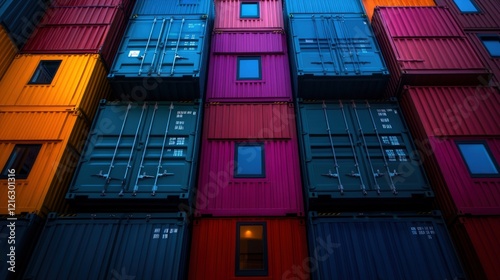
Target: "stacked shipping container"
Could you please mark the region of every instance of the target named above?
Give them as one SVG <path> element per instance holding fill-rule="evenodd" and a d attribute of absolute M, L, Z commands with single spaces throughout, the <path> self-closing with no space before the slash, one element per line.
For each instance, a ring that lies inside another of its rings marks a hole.
<path fill-rule="evenodd" d="M 362 2 L 368 17 L 371 21 L 374 11 L 374 9 L 378 6 L 436 6 L 436 4 L 434 0 L 362 0 Z"/>

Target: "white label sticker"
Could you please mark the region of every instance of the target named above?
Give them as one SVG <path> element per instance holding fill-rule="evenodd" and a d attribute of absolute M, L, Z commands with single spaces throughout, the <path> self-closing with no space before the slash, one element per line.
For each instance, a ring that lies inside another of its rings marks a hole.
<path fill-rule="evenodd" d="M 139 57 L 140 53 L 140 50 L 131 50 L 130 52 L 129 50 L 129 54 L 128 57 Z"/>

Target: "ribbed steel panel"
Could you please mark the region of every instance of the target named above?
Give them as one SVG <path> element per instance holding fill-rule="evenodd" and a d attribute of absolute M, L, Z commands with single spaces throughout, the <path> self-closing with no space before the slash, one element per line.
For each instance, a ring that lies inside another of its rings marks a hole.
<path fill-rule="evenodd" d="M 216 219 L 206 218 L 193 221 L 193 234 L 189 267 L 190 267 L 188 280 L 247 279 L 251 280 L 290 279 L 310 279 L 310 265 L 307 250 L 306 230 L 303 219 L 297 218 L 222 218 Z M 241 277 L 235 277 L 236 258 L 237 222 L 252 222 L 265 223 L 267 232 L 268 275 L 253 277 L 249 276 Z"/>
<path fill-rule="evenodd" d="M 344 213 L 329 217 L 311 213 L 308 225 L 309 250 L 312 261 L 318 266 L 312 273 L 313 279 L 413 279 L 465 279 L 465 275 L 455 251 L 444 222 L 438 213 L 423 215 L 408 213 Z"/>
<path fill-rule="evenodd" d="M 102 207 L 99 209 L 123 208 L 136 210 L 141 209 L 177 207 L 179 203 L 189 204 L 195 181 L 197 163 L 200 128 L 199 124 L 201 111 L 200 104 L 195 103 L 153 102 L 141 104 L 133 103 L 108 103 L 102 102 L 93 125 L 85 148 L 67 195 L 70 202 L 83 207 Z"/>
<path fill-rule="evenodd" d="M 132 11 L 133 16 L 138 15 L 148 15 L 152 16 L 157 15 L 202 15 L 213 16 L 213 0 L 167 0 L 169 1 L 161 0 L 137 0 L 133 12 Z"/>
<path fill-rule="evenodd" d="M 283 2 L 285 3 L 284 8 L 286 15 L 295 14 L 316 13 L 328 13 L 351 14 L 365 14 L 364 8 L 360 0 L 335 1 L 327 0 L 317 0 L 313 1 L 307 0 L 287 0 Z"/>
<path fill-rule="evenodd" d="M 450 233 L 455 242 L 455 246 L 461 257 L 464 268 L 468 274 L 468 279 L 497 279 L 500 274 L 500 267 L 498 264 L 498 253 L 500 250 L 500 241 L 498 238 L 498 232 L 500 232 L 500 217 L 460 217 L 450 228 Z"/>
<path fill-rule="evenodd" d="M 14 58 L 18 51 L 17 47 L 14 44 L 5 29 L 1 24 L 0 26 L 0 52 L 2 55 L 0 58 L 0 80 L 1 80 Z"/>
<path fill-rule="evenodd" d="M 486 66 L 491 70 L 493 75 L 492 79 L 489 84 L 491 86 L 495 86 L 500 88 L 500 57 L 496 56 L 492 56 L 486 48 L 480 39 L 480 36 L 485 36 L 483 35 L 490 36 L 500 38 L 500 25 L 498 31 L 484 31 L 470 32 L 466 32 L 466 35 L 474 47 L 476 52 L 482 60 L 485 66 Z M 488 85 L 487 81 L 484 81 L 484 85 Z"/>
<path fill-rule="evenodd" d="M 0 2 L 0 23 L 3 25 L 10 35 L 14 43 L 19 49 L 23 46 L 27 39 L 29 39 L 39 22 L 45 15 L 45 11 L 48 7 L 50 3 L 50 0 L 4 0 Z"/>
<path fill-rule="evenodd" d="M 500 29 L 500 19 L 498 16 L 500 13 L 500 2 L 496 0 L 474 0 L 472 1 L 476 7 L 479 11 L 478 13 L 470 12 L 464 13 L 459 10 L 454 0 L 435 0 L 438 5 L 447 7 L 461 27 L 467 30 L 477 30 Z"/>
<path fill-rule="evenodd" d="M 207 101 L 240 102 L 285 101 L 291 101 L 292 97 L 292 92 L 287 51 L 285 34 L 279 33 L 268 33 L 256 32 L 254 33 L 245 33 L 215 34 L 212 43 L 212 51 L 210 59 L 207 87 Z M 237 80 L 238 58 L 245 56 L 258 56 L 261 60 L 261 79 L 257 80 Z M 225 73 L 225 75 L 220 75 L 220 73 Z"/>
<path fill-rule="evenodd" d="M 296 93 L 303 98 L 333 99 L 338 98 L 376 98 L 381 97 L 385 89 L 389 75 L 387 68 L 371 28 L 365 16 L 355 15 L 346 15 L 325 14 L 321 15 L 295 15 L 289 19 L 289 46 L 292 52 L 291 56 L 292 77 Z"/>
<path fill-rule="evenodd" d="M 204 90 L 209 45 L 210 23 L 207 19 L 200 16 L 189 15 L 183 16 L 144 16 L 140 15 L 130 20 L 112 67 L 108 76 L 116 95 L 136 101 L 151 100 L 188 100 L 201 97 Z"/>
<path fill-rule="evenodd" d="M 372 18 L 375 7 L 380 6 L 436 6 L 436 4 L 434 0 L 362 0 L 363 5 L 365 9 L 367 15 L 370 20 Z"/>
<path fill-rule="evenodd" d="M 428 208 L 434 196 L 423 171 L 411 136 L 408 131 L 398 104 L 389 102 L 372 102 L 338 101 L 325 103 L 299 103 L 299 109 L 302 158 L 305 191 L 308 195 L 310 209 L 325 209 L 329 210 L 350 209 L 356 210 L 369 209 L 409 209 L 413 207 Z"/>
<path fill-rule="evenodd" d="M 239 0 L 216 0 L 215 3 L 216 15 L 214 23 L 214 29 L 218 31 L 223 31 L 236 30 L 240 31 L 247 30 L 283 30 L 284 26 L 282 9 L 283 1 L 281 0 L 264 0 L 258 1 L 259 4 L 260 18 L 240 18 L 240 6 L 243 1 Z"/>
<path fill-rule="evenodd" d="M 185 215 L 180 213 L 162 214 L 153 213 L 145 214 L 82 214 L 63 216 L 50 215 L 24 275 L 24 279 L 67 279 L 71 278 L 84 279 L 166 279 L 179 280 L 185 278 L 186 270 L 188 235 L 187 221 Z"/>
<path fill-rule="evenodd" d="M 98 106 L 98 101 L 108 96 L 111 90 L 108 82 L 106 78 L 106 70 L 98 55 L 39 55 L 23 54 L 16 57 L 0 82 L 0 91 L 3 95 L 0 99 L 0 105 L 31 106 L 63 106 L 74 107 L 87 118 L 91 120 Z M 32 76 L 39 64 L 43 60 L 60 60 L 62 61 L 51 84 L 28 84 Z"/>

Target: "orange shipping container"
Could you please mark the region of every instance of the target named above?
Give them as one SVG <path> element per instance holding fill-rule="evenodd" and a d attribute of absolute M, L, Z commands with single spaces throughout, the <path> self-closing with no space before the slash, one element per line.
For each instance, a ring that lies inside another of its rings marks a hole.
<path fill-rule="evenodd" d="M 365 10 L 369 19 L 371 20 L 375 7 L 380 6 L 436 6 L 436 3 L 432 0 L 362 0 Z"/>
<path fill-rule="evenodd" d="M 2 78 L 18 51 L 16 46 L 14 44 L 6 31 L 2 25 L 0 25 L 0 53 L 2 54 L 0 57 L 0 79 L 3 79 Z"/>

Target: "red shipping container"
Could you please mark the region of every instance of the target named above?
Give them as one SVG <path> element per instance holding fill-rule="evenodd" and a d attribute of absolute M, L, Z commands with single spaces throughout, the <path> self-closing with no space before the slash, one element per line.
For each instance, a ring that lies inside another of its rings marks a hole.
<path fill-rule="evenodd" d="M 282 0 L 269 0 L 253 1 L 254 4 L 258 5 L 257 10 L 257 16 L 253 17 L 241 17 L 241 9 L 242 3 L 251 2 L 252 1 L 234 0 L 215 0 L 216 15 L 214 25 L 214 30 L 219 31 L 228 31 L 235 30 L 239 31 L 248 30 L 284 30 L 284 25 L 282 7 Z"/>
<path fill-rule="evenodd" d="M 457 5 L 457 0 L 435 0 L 437 5 L 447 7 L 462 28 L 467 30 L 480 29 L 478 30 L 496 29 L 500 28 L 500 1 L 496 0 L 475 0 L 471 1 L 471 5 L 467 5 L 467 1 L 461 1 L 463 13 Z"/>
<path fill-rule="evenodd" d="M 488 85 L 493 86 L 500 87 L 500 55 L 497 53 L 491 53 L 486 47 L 485 43 L 491 42 L 494 44 L 498 44 L 500 41 L 500 24 L 497 31 L 486 31 L 466 32 L 466 36 L 468 37 L 472 44 L 475 48 L 476 52 L 480 57 L 485 65 L 492 71 L 493 75 L 492 79 Z M 497 46 L 496 52 L 498 52 L 498 48 Z M 495 48 L 493 45 L 492 50 Z M 498 17 L 500 18 L 500 12 Z M 500 0 L 498 3 L 500 4 Z"/>
<path fill-rule="evenodd" d="M 404 85 L 417 86 L 462 85 L 472 85 L 487 84 L 491 76 L 490 72 L 475 53 L 474 49 L 468 39 L 459 29 L 446 8 L 438 7 L 376 7 L 372 22 L 373 28 L 391 73 L 387 93 L 387 97 L 399 95 Z"/>
<path fill-rule="evenodd" d="M 246 102 L 275 101 L 292 101 L 292 91 L 285 34 L 273 32 L 235 33 L 227 33 L 213 34 L 207 88 L 207 101 Z M 251 73 L 240 72 L 239 63 L 250 61 L 252 67 L 242 66 L 244 70 L 251 69 Z M 246 73 L 254 76 L 244 76 Z"/>
<path fill-rule="evenodd" d="M 499 237 L 500 229 L 500 217 L 460 217 L 450 228 L 450 234 L 455 242 L 455 246 L 459 254 L 462 259 L 462 263 L 464 268 L 468 274 L 468 279 L 498 279 L 500 272 L 500 263 L 498 259 L 498 252 L 500 252 L 500 241 Z"/>
<path fill-rule="evenodd" d="M 268 216 L 303 215 L 303 203 L 294 111 L 293 107 L 286 104 L 222 104 L 220 105 L 208 105 L 205 113 L 203 139 L 201 153 L 201 162 L 196 203 L 196 215 L 227 216 Z"/>
<path fill-rule="evenodd" d="M 133 6 L 134 0 L 107 0 L 109 1 L 88 0 L 72 1 L 71 5 L 67 4 L 64 0 L 59 0 L 48 9 L 46 15 L 35 31 L 33 36 L 28 40 L 22 50 L 23 53 L 51 54 L 69 54 L 100 53 L 108 67 L 111 65 L 122 37 L 131 10 Z"/>
<path fill-rule="evenodd" d="M 330 240 L 318 240 L 319 244 L 325 248 L 315 256 L 309 257 L 307 250 L 306 228 L 304 220 L 299 218 L 206 218 L 194 221 L 191 248 L 190 261 L 189 280 L 235 280 L 239 279 L 252 280 L 293 279 L 310 279 L 309 273 L 317 264 L 320 259 L 338 245 Z M 251 254 L 246 254 L 248 246 L 252 246 Z M 244 267 L 251 261 L 252 265 Z M 260 233 L 256 227 L 260 227 Z M 251 260 L 246 262 L 245 258 Z"/>

